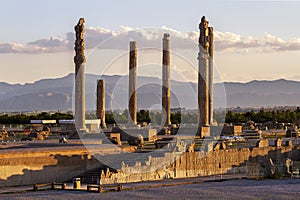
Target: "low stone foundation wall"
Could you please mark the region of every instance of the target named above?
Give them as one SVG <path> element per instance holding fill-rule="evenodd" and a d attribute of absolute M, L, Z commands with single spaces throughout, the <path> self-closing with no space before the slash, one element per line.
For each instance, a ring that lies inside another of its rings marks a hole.
<path fill-rule="evenodd" d="M 8 150 L 2 151 L 0 155 L 0 187 L 13 186 L 27 185 L 39 183 L 61 182 L 69 180 L 73 177 L 83 173 L 88 170 L 98 167 L 102 164 L 98 160 L 94 159 L 85 148 L 78 148 L 78 150 L 74 150 L 74 147 L 65 149 L 59 148 L 56 150 L 52 148 L 46 149 L 36 148 L 38 149 Z"/>
<path fill-rule="evenodd" d="M 214 175 L 227 174 L 243 174 L 249 176 L 253 176 L 253 174 L 261 176 L 265 173 L 260 166 L 267 162 L 270 158 L 276 162 L 284 162 L 285 158 L 290 158 L 293 160 L 299 159 L 299 152 L 300 148 L 289 146 L 281 146 L 283 147 L 243 148 L 239 148 L 223 150 L 211 151 L 206 154 L 202 152 L 189 152 L 182 154 L 174 153 L 166 153 L 164 157 L 150 157 L 144 166 L 137 162 L 135 166 L 127 166 L 126 162 L 117 173 L 112 173 L 108 170 L 107 172 L 102 171 L 100 183 L 105 184 L 125 183 L 167 179 L 170 178 L 183 178 Z M 155 166 L 161 166 L 163 162 L 165 165 L 156 170 Z"/>
<path fill-rule="evenodd" d="M 165 153 L 164 156 L 154 157 L 149 156 L 144 163 L 136 162 L 134 166 L 128 166 L 125 161 L 115 173 L 105 169 L 100 172 L 101 176 L 100 183 L 105 184 L 109 184 L 135 182 L 157 180 L 172 178 L 182 178 L 214 175 L 223 174 L 241 174 L 252 173 L 263 174 L 264 170 L 262 165 L 271 158 L 275 164 L 284 163 L 286 158 L 293 160 L 300 160 L 300 146 L 297 147 L 289 146 L 242 148 L 223 149 L 215 148 L 207 153 L 201 152 L 185 152 L 187 153 L 173 152 Z M 100 153 L 106 155 L 119 152 L 113 148 L 102 146 L 102 150 L 97 149 L 97 152 L 90 152 L 83 147 L 74 147 L 46 148 L 38 148 L 11 150 L 2 150 L 0 156 L 0 187 L 26 185 L 42 183 L 63 182 L 75 177 L 95 168 L 104 167 L 99 161 L 92 156 L 93 153 Z"/>

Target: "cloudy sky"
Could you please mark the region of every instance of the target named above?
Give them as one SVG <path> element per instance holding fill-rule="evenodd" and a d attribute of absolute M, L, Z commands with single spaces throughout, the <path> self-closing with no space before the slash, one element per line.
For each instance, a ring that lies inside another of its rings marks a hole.
<path fill-rule="evenodd" d="M 139 67 L 138 74 L 148 76 L 161 76 L 161 42 L 163 33 L 170 33 L 171 37 L 172 78 L 197 82 L 197 42 L 199 34 L 198 25 L 201 18 L 204 14 L 215 31 L 215 55 L 216 81 L 223 81 L 246 82 L 252 80 L 271 80 L 283 78 L 300 81 L 300 28 L 299 24 L 300 14 L 300 1 L 214 1 L 188 0 L 184 1 L 156 0 L 147 1 L 129 0 L 109 0 L 63 1 L 53 0 L 49 1 L 31 0 L 21 1 L 17 0 L 1 1 L 1 8 L 0 16 L 2 20 L 0 38 L 0 55 L 1 65 L 0 82 L 17 83 L 24 83 L 33 82 L 39 79 L 61 77 L 74 71 L 73 57 L 74 53 L 74 28 L 80 17 L 85 17 L 86 34 L 85 32 L 87 55 L 86 72 L 96 74 L 126 74 L 128 67 L 128 47 L 129 41 L 134 40 L 138 42 L 138 63 Z"/>

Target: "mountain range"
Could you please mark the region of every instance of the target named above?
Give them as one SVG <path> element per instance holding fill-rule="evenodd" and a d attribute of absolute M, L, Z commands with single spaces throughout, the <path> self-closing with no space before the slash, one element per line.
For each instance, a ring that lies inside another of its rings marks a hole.
<path fill-rule="evenodd" d="M 0 112 L 48 111 L 63 111 L 72 110 L 73 95 L 74 87 L 74 74 L 70 74 L 64 77 L 53 79 L 44 79 L 28 84 L 9 84 L 4 82 L 0 82 Z M 298 106 L 300 97 L 300 82 L 281 79 L 270 81 L 253 81 L 246 83 L 231 82 L 217 83 L 214 84 L 214 98 L 215 108 L 223 107 L 262 107 L 285 106 Z M 122 76 L 116 75 L 114 76 L 86 74 L 86 110 L 95 110 L 96 106 L 96 91 L 97 79 L 104 79 L 106 92 L 106 107 L 108 110 L 123 109 L 127 107 L 128 91 L 128 76 Z M 160 108 L 161 102 L 161 79 L 153 77 L 137 77 L 137 93 L 138 109 L 147 109 L 151 108 L 156 109 Z M 197 108 L 197 84 L 190 82 L 183 82 L 171 80 L 171 108 L 183 107 L 187 109 L 193 109 Z"/>

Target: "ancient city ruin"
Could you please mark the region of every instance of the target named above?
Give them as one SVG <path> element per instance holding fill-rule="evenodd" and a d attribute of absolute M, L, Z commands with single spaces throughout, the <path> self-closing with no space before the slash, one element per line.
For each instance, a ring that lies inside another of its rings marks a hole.
<path fill-rule="evenodd" d="M 84 19 L 80 18 L 75 30 L 76 39 L 75 44 L 75 125 L 82 140 L 90 142 L 85 146 L 81 144 L 50 144 L 54 146 L 38 150 L 30 148 L 23 150 L 16 150 L 18 153 L 7 150 L 0 155 L 0 165 L 3 169 L 0 173 L 0 186 L 10 186 L 43 183 L 62 183 L 73 178 L 79 178 L 91 187 L 97 187 L 101 185 L 122 184 L 127 183 L 169 179 L 228 175 L 227 176 L 237 178 L 249 178 L 253 179 L 291 177 L 295 178 L 299 177 L 300 159 L 298 137 L 288 138 L 270 140 L 262 138 L 257 131 L 250 127 L 247 133 L 243 133 L 241 125 L 218 126 L 214 123 L 213 100 L 213 78 L 214 38 L 213 27 L 209 27 L 209 23 L 203 15 L 199 27 L 200 32 L 198 60 L 198 111 L 199 115 L 197 127 L 181 127 L 171 123 L 170 88 L 170 69 L 171 65 L 170 50 L 172 34 L 166 33 L 162 36 L 162 110 L 161 114 L 163 126 L 161 130 L 139 126 L 137 119 L 137 72 L 138 44 L 134 41 L 129 41 L 129 54 L 128 123 L 126 127 L 118 127 L 108 128 L 105 116 L 106 111 L 105 104 L 105 82 L 102 78 L 97 81 L 97 103 L 97 117 L 100 121 L 101 130 L 97 133 L 89 133 L 86 126 L 85 111 L 85 76 Z M 29 166 L 24 170 L 15 171 L 22 165 Z M 231 135 L 229 139 L 220 137 L 221 132 L 224 136 Z M 30 163 L 27 158 L 31 158 Z"/>
<path fill-rule="evenodd" d="M 174 136 L 170 142 L 161 143 L 168 146 L 162 152 L 163 156 L 155 157 L 150 156 L 145 159 L 137 160 L 131 165 L 126 164 L 126 160 L 118 160 L 123 164 L 113 172 L 108 169 L 110 168 L 102 169 L 99 178 L 99 183 L 104 184 L 134 182 L 154 180 L 160 180 L 166 178 L 181 178 L 222 174 L 241 173 L 247 173 L 249 176 L 260 177 L 268 175 L 271 176 L 275 174 L 275 167 L 280 173 L 291 174 L 289 167 L 283 164 L 274 165 L 272 159 L 278 163 L 282 163 L 287 159 L 298 160 L 298 150 L 299 146 L 293 146 L 292 142 L 284 145 L 282 140 L 276 140 L 275 146 L 269 146 L 269 142 L 265 140 L 258 141 L 252 148 L 245 147 L 237 148 L 228 148 L 226 143 L 220 142 L 213 137 L 218 131 L 218 126 L 214 126 L 213 105 L 213 70 L 214 44 L 213 27 L 209 27 L 209 23 L 204 15 L 199 25 L 200 34 L 199 37 L 198 71 L 198 110 L 199 114 L 198 131 L 195 133 L 190 133 L 189 127 L 180 131 L 187 133 L 186 137 Z M 165 125 L 163 133 L 171 132 L 176 132 L 176 128 L 171 126 L 170 113 L 170 42 L 171 34 L 165 33 L 162 40 L 162 120 Z M 129 124 L 133 126 L 137 126 L 137 97 L 136 90 L 137 62 L 137 43 L 131 40 L 129 51 L 129 96 L 128 98 Z M 141 130 L 135 130 L 131 127 L 122 130 L 117 128 L 110 132 L 109 130 L 103 130 L 107 136 L 113 135 L 117 135 L 118 145 L 122 141 L 134 138 L 140 142 L 141 138 L 151 141 L 148 130 L 143 135 Z M 97 90 L 97 115 L 101 122 L 101 127 L 106 129 L 105 120 L 105 106 L 104 101 L 105 96 L 104 81 L 99 79 Z M 81 114 L 83 114 L 80 109 L 76 119 L 82 119 Z M 78 86 L 81 88 L 82 79 L 78 79 Z M 233 126 L 233 134 L 240 131 Z M 260 168 L 263 162 L 265 169 Z M 76 94 L 83 96 L 84 92 Z M 133 133 L 128 137 L 128 132 Z M 83 97 L 77 97 L 77 99 L 83 99 Z M 198 145 L 198 150 L 194 147 Z M 162 160 L 167 160 L 167 162 L 162 162 Z M 80 54 L 84 55 L 83 50 Z M 161 162 L 165 165 L 160 166 Z M 83 103 L 80 108 L 84 107 Z M 195 135 L 191 137 L 188 135 Z"/>

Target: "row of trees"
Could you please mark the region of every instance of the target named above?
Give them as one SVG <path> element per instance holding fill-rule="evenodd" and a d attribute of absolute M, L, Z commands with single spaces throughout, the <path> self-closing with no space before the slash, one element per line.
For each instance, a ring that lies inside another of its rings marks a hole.
<path fill-rule="evenodd" d="M 225 123 L 244 123 L 251 120 L 257 123 L 264 123 L 270 121 L 275 121 L 281 123 L 290 123 L 294 122 L 300 118 L 300 110 L 298 109 L 294 111 L 288 110 L 278 111 L 266 111 L 262 109 L 258 112 L 251 111 L 249 112 L 243 112 L 237 113 L 230 111 L 226 112 Z M 29 124 L 31 120 L 45 120 L 72 119 L 74 118 L 72 114 L 62 113 L 59 112 L 51 114 L 44 112 L 30 115 L 20 114 L 10 115 L 6 114 L 0 115 L 0 124 Z M 161 124 L 162 121 L 160 112 L 153 112 L 146 110 L 140 110 L 137 114 L 137 121 L 140 123 L 145 122 L 155 124 Z M 184 114 L 180 112 L 171 113 L 171 121 L 173 124 L 188 123 L 197 123 L 198 119 L 197 113 L 190 113 Z M 112 113 L 106 113 L 106 124 L 124 124 L 128 122 L 128 110 L 123 111 L 125 112 L 119 113 L 115 111 Z M 214 115 L 215 120 L 220 123 L 220 122 L 224 122 L 225 113 L 219 113 Z M 97 119 L 96 115 L 94 113 L 90 113 L 86 115 L 86 119 Z"/>
<path fill-rule="evenodd" d="M 41 113 L 28 115 L 30 114 L 18 114 L 10 115 L 6 114 L 0 115 L 0 124 L 29 124 L 31 119 L 32 120 L 50 120 L 69 119 L 73 119 L 74 117 L 72 114 L 62 113 L 59 112 L 51 114 L 44 112 Z M 140 110 L 137 114 L 137 119 L 139 123 L 146 122 L 148 123 L 159 124 L 161 123 L 161 113 L 157 112 L 150 112 L 147 110 Z M 121 113 L 115 112 L 106 114 L 106 123 L 109 124 L 124 124 L 128 122 L 128 110 L 125 110 L 125 111 Z M 172 113 L 171 115 L 171 119 L 172 123 L 177 123 L 178 125 L 181 121 L 181 114 L 182 113 L 178 112 L 176 113 Z M 95 113 L 90 113 L 86 114 L 86 119 L 95 119 L 97 118 Z M 190 114 L 182 116 L 186 119 L 182 121 L 192 121 L 192 117 L 189 117 L 194 116 Z"/>
<path fill-rule="evenodd" d="M 243 112 L 237 113 L 230 111 L 226 113 L 218 113 L 214 115 L 214 119 L 219 123 L 224 123 L 222 122 L 231 123 L 245 123 L 248 121 L 253 121 L 257 123 L 264 123 L 270 121 L 275 121 L 281 123 L 292 123 L 299 119 L 300 119 L 300 110 L 298 109 L 294 111 L 288 110 L 266 111 L 262 109 L 258 112 L 253 111 L 247 112 Z M 188 123 L 197 123 L 198 119 L 198 113 L 186 113 L 184 114 L 180 112 L 171 113 L 171 121 L 173 124 Z M 137 118 L 138 122 L 145 122 L 155 124 L 161 124 L 161 113 L 157 112 L 150 112 L 145 110 L 141 110 L 141 111 L 137 113 Z M 110 114 L 106 114 L 106 124 L 122 124 L 127 123 L 128 119 L 128 112 L 126 109 L 122 114 L 114 112 Z"/>
<path fill-rule="evenodd" d="M 0 115 L 0 124 L 29 124 L 30 122 L 30 120 L 49 120 L 68 119 L 73 119 L 73 115 L 65 113 L 61 113 L 59 112 L 51 114 L 45 112 L 41 112 L 43 113 L 29 115 L 21 114 L 10 115 L 6 114 Z"/>
<path fill-rule="evenodd" d="M 147 110 L 139 110 L 141 111 L 137 112 L 137 122 L 140 123 L 147 122 L 145 123 L 157 124 L 161 124 L 161 119 L 162 121 L 161 114 L 162 113 L 156 112 L 150 112 Z M 128 110 L 125 110 L 123 113 L 119 113 L 115 112 L 107 114 L 106 115 L 106 123 L 109 124 L 124 124 L 128 122 Z M 177 124 L 181 122 L 181 113 L 179 112 L 175 113 L 172 113 L 171 116 L 171 122 L 173 123 L 177 123 Z"/>
<path fill-rule="evenodd" d="M 258 112 L 251 111 L 249 112 L 235 113 L 231 111 L 228 111 L 226 115 L 225 122 L 228 123 L 244 123 L 250 120 L 255 122 L 258 123 L 264 123 L 270 121 L 275 121 L 281 123 L 292 123 L 299 119 L 300 119 L 300 110 L 298 109 L 294 111 L 288 110 L 266 111 L 262 109 Z"/>

